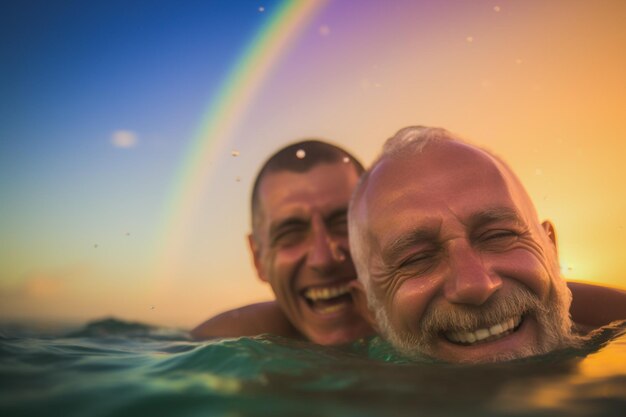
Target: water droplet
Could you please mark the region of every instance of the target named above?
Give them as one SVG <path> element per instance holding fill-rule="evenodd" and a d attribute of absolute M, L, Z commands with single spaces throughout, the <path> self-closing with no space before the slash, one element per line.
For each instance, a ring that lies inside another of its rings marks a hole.
<path fill-rule="evenodd" d="M 263 13 L 265 11 L 265 7 L 264 6 L 260 6 L 258 9 L 259 12 Z"/>
<path fill-rule="evenodd" d="M 330 33 L 330 29 L 328 26 L 324 25 L 323 25 L 319 27 L 319 34 L 323 36 L 328 36 Z"/>
<path fill-rule="evenodd" d="M 301 159 L 305 158 L 306 154 L 306 152 L 302 149 L 298 149 L 296 153 L 296 157 L 299 159 Z"/>
<path fill-rule="evenodd" d="M 500 6 L 496 5 L 497 6 L 494 6 L 493 10 L 496 12 L 500 12 L 501 9 Z"/>
<path fill-rule="evenodd" d="M 94 246 L 94 248 L 98 248 L 98 244 L 94 244 L 93 248 Z"/>
<path fill-rule="evenodd" d="M 235 179 L 236 182 L 240 182 L 241 180 L 241 179 L 238 175 Z"/>
<path fill-rule="evenodd" d="M 236 157 L 240 155 L 240 152 L 237 150 L 233 150 L 232 152 L 231 150 L 231 155 L 234 157 Z"/>
<path fill-rule="evenodd" d="M 350 158 L 346 156 L 346 157 L 343 158 L 343 163 L 348 163 L 350 162 Z"/>
<path fill-rule="evenodd" d="M 127 231 L 125 235 L 127 236 L 130 236 L 130 233 L 128 232 Z"/>
<path fill-rule="evenodd" d="M 472 36 L 468 36 L 467 35 L 466 40 L 468 43 L 472 43 L 474 39 Z"/>
<path fill-rule="evenodd" d="M 151 310 L 155 310 L 155 306 L 153 305 L 151 305 L 150 308 Z"/>

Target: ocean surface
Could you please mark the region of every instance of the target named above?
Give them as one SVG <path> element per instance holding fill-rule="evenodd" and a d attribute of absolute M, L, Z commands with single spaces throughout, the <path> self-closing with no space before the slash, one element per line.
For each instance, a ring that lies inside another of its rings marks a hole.
<path fill-rule="evenodd" d="M 339 348 L 331 348 L 270 336 L 197 342 L 189 341 L 185 332 L 108 319 L 90 324 L 79 330 L 59 335 L 6 326 L 0 332 L 0 415 L 5 416 L 315 416 L 622 416 L 626 415 L 626 322 L 615 323 L 598 331 L 583 349 L 561 351 L 528 360 L 500 364 L 463 366 L 424 362 L 411 362 L 400 357 L 382 340 L 375 338 Z"/>

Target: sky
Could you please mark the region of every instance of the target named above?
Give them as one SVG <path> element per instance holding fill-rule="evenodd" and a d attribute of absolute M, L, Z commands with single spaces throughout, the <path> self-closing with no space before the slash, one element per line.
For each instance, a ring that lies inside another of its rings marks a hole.
<path fill-rule="evenodd" d="M 254 178 L 263 161 L 281 146 L 305 138 L 321 138 L 343 146 L 369 165 L 385 140 L 402 127 L 419 124 L 444 127 L 496 153 L 510 163 L 528 189 L 541 218 L 551 219 L 556 226 L 562 270 L 566 278 L 626 288 L 626 186 L 626 25 L 626 2 L 619 0 L 578 1 L 500 0 L 496 1 L 342 0 L 314 1 L 61 1 L 27 0 L 0 4 L 0 319 L 77 322 L 108 316 L 188 328 L 223 310 L 273 298 L 270 289 L 256 277 L 245 238 L 249 231 L 249 196 Z"/>

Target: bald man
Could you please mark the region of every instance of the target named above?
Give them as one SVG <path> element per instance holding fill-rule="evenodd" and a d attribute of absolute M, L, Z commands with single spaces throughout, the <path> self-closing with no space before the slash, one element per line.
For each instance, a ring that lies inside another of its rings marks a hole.
<path fill-rule="evenodd" d="M 381 334 L 406 356 L 426 356 L 449 362 L 490 362 L 543 354 L 553 350 L 578 345 L 579 338 L 570 317 L 571 293 L 560 272 L 554 227 L 550 221 L 539 221 L 534 205 L 523 186 L 507 164 L 491 153 L 470 144 L 439 128 L 409 127 L 400 131 L 384 145 L 383 153 L 363 176 L 355 192 L 349 211 L 350 244 L 359 279 L 354 285 L 355 297 L 365 310 L 369 309 Z M 624 292 L 608 290 L 619 302 L 613 306 L 614 318 L 626 318 Z M 587 306 L 583 316 L 593 315 L 593 307 Z M 584 295 L 585 287 L 576 287 Z M 596 300 L 594 305 L 601 305 L 603 300 Z"/>

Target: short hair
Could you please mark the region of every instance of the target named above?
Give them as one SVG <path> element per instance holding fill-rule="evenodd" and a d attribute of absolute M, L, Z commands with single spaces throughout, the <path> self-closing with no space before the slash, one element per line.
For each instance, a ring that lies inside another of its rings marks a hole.
<path fill-rule="evenodd" d="M 335 145 L 324 141 L 313 139 L 301 141 L 285 146 L 271 156 L 264 164 L 257 175 L 253 187 L 251 197 L 251 208 L 252 232 L 254 237 L 260 221 L 260 208 L 259 195 L 261 182 L 266 175 L 274 172 L 287 171 L 299 173 L 304 173 L 321 164 L 348 163 L 353 167 L 359 177 L 364 171 L 363 165 L 349 152 Z"/>
<path fill-rule="evenodd" d="M 357 203 L 366 188 L 370 174 L 385 158 L 397 158 L 409 154 L 421 153 L 426 146 L 433 143 L 451 141 L 465 143 L 461 138 L 442 128 L 421 126 L 410 126 L 400 130 L 385 142 L 381 153 L 361 177 L 353 193 L 349 207 L 349 239 L 352 258 L 359 278 L 367 288 L 369 284 L 369 273 L 367 269 L 365 260 L 369 255 L 364 252 L 363 243 L 366 236 L 363 235 L 364 228 L 355 221 L 356 217 L 354 213 L 357 209 Z"/>

